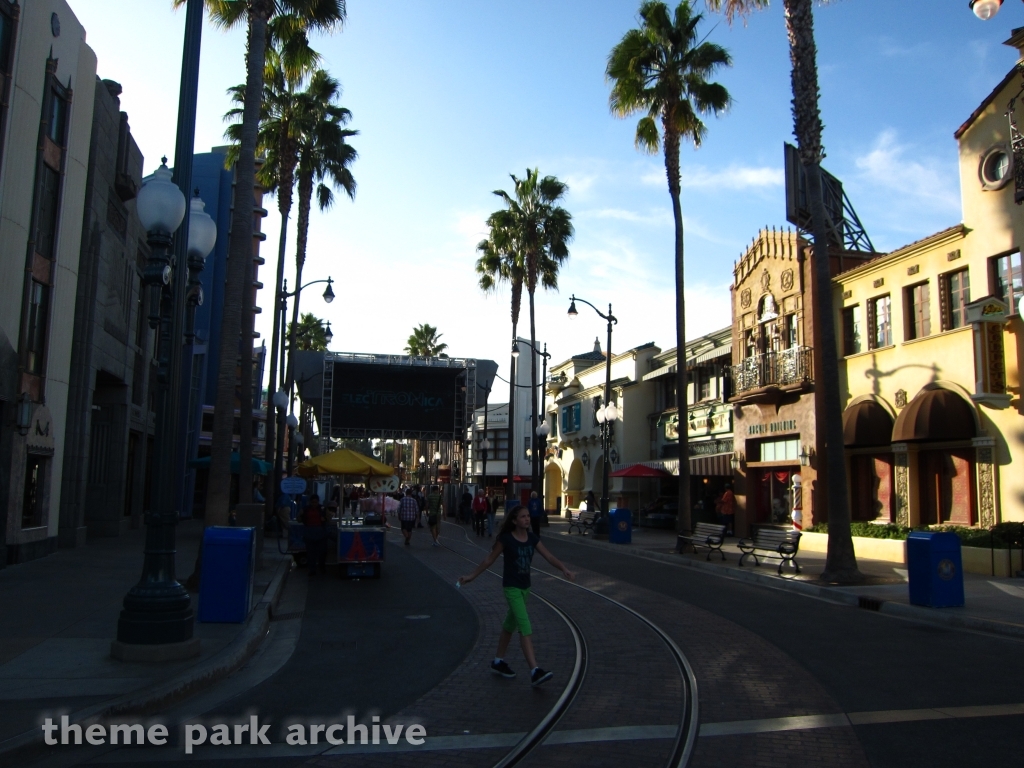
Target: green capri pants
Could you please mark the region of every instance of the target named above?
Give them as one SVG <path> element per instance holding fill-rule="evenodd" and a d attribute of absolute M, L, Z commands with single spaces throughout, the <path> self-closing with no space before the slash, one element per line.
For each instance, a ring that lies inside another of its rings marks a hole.
<path fill-rule="evenodd" d="M 526 600 L 530 590 L 511 587 L 504 587 L 503 589 L 509 608 L 502 626 L 503 630 L 511 634 L 517 631 L 524 637 L 532 635 L 532 627 L 526 609 Z"/>

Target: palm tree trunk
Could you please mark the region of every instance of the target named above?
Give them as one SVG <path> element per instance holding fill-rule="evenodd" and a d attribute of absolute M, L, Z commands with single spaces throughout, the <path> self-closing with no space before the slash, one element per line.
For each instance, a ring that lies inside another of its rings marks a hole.
<path fill-rule="evenodd" d="M 240 427 L 239 438 L 239 504 L 249 504 L 252 500 L 252 485 L 253 481 L 252 462 L 253 365 L 254 297 L 254 264 L 251 255 L 246 261 L 246 272 L 242 297 L 241 334 L 240 349 L 239 420 Z"/>
<path fill-rule="evenodd" d="M 531 492 L 539 492 L 539 464 L 538 447 L 534 438 L 538 423 L 537 374 L 537 363 L 535 321 L 535 280 L 530 282 L 534 287 L 529 293 L 530 330 L 531 344 L 530 352 L 531 360 L 531 394 L 532 416 L 529 435 L 532 448 L 531 461 Z"/>
<path fill-rule="evenodd" d="M 274 394 L 277 387 L 278 343 L 282 332 L 279 308 L 283 299 L 283 286 L 286 240 L 290 202 L 290 194 L 287 208 L 283 202 L 284 192 L 279 187 L 279 208 L 281 215 L 281 229 L 279 239 L 278 260 L 276 274 L 273 314 L 273 328 L 269 367 L 268 394 L 266 413 L 266 423 L 265 460 L 273 467 L 277 467 L 275 454 L 276 448 L 276 411 L 273 402 Z M 265 514 L 268 519 L 273 516 L 277 490 L 280 479 L 273 469 L 265 492 L 266 506 Z"/>
<path fill-rule="evenodd" d="M 811 0 L 784 0 L 784 11 L 790 45 L 795 133 L 806 176 L 808 200 L 812 218 L 814 271 L 816 286 L 816 346 L 818 350 L 822 392 L 822 416 L 825 421 L 825 478 L 819 477 L 818 486 L 827 488 L 828 550 L 822 580 L 849 582 L 863 579 L 857 566 L 850 529 L 851 516 L 847 488 L 847 478 L 843 434 L 838 354 L 828 249 L 828 239 L 823 199 L 820 163 L 823 156 L 821 139 L 822 127 L 818 102 L 818 86 Z"/>
<path fill-rule="evenodd" d="M 235 170 L 235 195 L 221 326 L 220 353 L 205 519 L 205 525 L 225 525 L 228 521 L 231 482 L 230 457 L 232 450 L 235 397 L 242 322 L 243 290 L 252 287 L 245 285 L 247 271 L 251 270 L 252 250 L 253 193 L 255 181 L 255 152 L 263 83 L 267 22 L 271 8 L 265 3 L 254 3 L 250 11 L 247 50 L 247 77 L 239 155 Z"/>
<path fill-rule="evenodd" d="M 684 223 L 681 211 L 679 158 L 680 140 L 679 134 L 666 126 L 664 141 L 666 171 L 673 208 L 675 239 L 675 277 L 677 366 L 676 377 L 679 455 L 677 531 L 688 534 L 692 529 L 690 498 L 690 470 L 688 450 L 687 390 L 685 317 L 684 272 Z"/>
<path fill-rule="evenodd" d="M 297 346 L 297 334 L 301 293 L 301 281 L 308 239 L 309 216 L 311 208 L 313 188 L 312 177 L 307 173 L 300 172 L 298 180 L 298 195 L 299 199 L 297 221 L 296 270 L 292 319 L 288 340 L 288 354 L 286 391 L 291 395 L 294 387 L 294 357 Z M 295 446 L 290 441 L 288 451 L 289 457 L 288 468 L 289 474 L 294 466 Z"/>

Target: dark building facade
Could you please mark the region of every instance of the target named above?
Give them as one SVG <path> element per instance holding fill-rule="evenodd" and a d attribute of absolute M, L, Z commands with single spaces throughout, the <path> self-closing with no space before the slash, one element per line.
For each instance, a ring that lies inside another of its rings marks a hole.
<path fill-rule="evenodd" d="M 154 333 L 147 323 L 142 273 L 148 254 L 146 235 L 135 211 L 134 200 L 142 184 L 143 157 L 131 133 L 127 114 L 120 110 L 120 85 L 108 79 L 96 83 L 74 320 L 60 513 L 59 544 L 64 547 L 82 546 L 87 536 L 116 536 L 133 523 L 138 526 L 145 502 L 147 455 L 151 445 L 153 425 L 149 385 Z"/>

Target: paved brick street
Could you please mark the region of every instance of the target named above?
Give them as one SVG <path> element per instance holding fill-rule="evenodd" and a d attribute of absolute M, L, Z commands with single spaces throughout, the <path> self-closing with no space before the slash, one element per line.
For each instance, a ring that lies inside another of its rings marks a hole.
<path fill-rule="evenodd" d="M 531 766 L 665 766 L 685 707 L 683 678 L 662 639 L 647 624 L 600 594 L 627 606 L 661 629 L 679 646 L 696 676 L 700 728 L 689 765 L 846 766 L 963 765 L 963 751 L 1003 764 L 1015 764 L 1024 717 L 1018 640 L 917 623 L 634 556 L 549 533 L 543 538 L 551 550 L 577 572 L 579 588 L 549 574 L 550 566 L 536 558 L 531 613 L 539 662 L 556 677 L 538 690 L 529 687 L 521 655 L 513 642 L 507 658 L 519 675 L 514 681 L 497 678 L 488 669 L 506 607 L 498 578 L 486 575 L 458 591 L 453 583 L 483 557 L 492 540 L 468 538 L 459 526 L 445 525 L 444 548 L 431 548 L 425 531 L 415 533 L 412 548 L 392 546 L 381 580 L 309 579 L 304 570 L 293 570 L 265 646 L 237 673 L 158 715 L 172 727 L 167 748 L 86 747 L 58 749 L 23 764 L 54 768 L 87 763 L 92 766 L 140 764 L 291 766 L 460 766 L 482 768 L 496 764 L 543 720 L 567 686 L 575 661 L 575 644 L 568 624 L 539 598 L 549 600 L 580 628 L 587 656 L 582 683 L 568 710 L 521 764 Z M 349 713 L 364 723 L 374 714 L 388 724 L 424 724 L 428 740 L 421 746 L 285 745 L 283 725 L 293 722 L 342 722 Z M 234 722 L 254 714 L 271 725 L 271 746 L 202 747 L 185 757 L 177 722 Z M 19 702 L 31 720 L 34 701 Z"/>

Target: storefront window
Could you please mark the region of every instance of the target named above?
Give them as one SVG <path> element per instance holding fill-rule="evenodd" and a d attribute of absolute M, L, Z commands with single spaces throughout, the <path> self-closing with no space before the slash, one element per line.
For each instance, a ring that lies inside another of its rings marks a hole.
<path fill-rule="evenodd" d="M 782 461 L 798 461 L 800 445 L 798 437 L 793 439 L 766 440 L 761 442 L 759 447 L 760 453 L 759 461 L 765 462 Z"/>
<path fill-rule="evenodd" d="M 42 499 L 46 457 L 28 454 L 26 467 L 22 514 L 22 528 L 38 527 L 42 525 Z"/>

